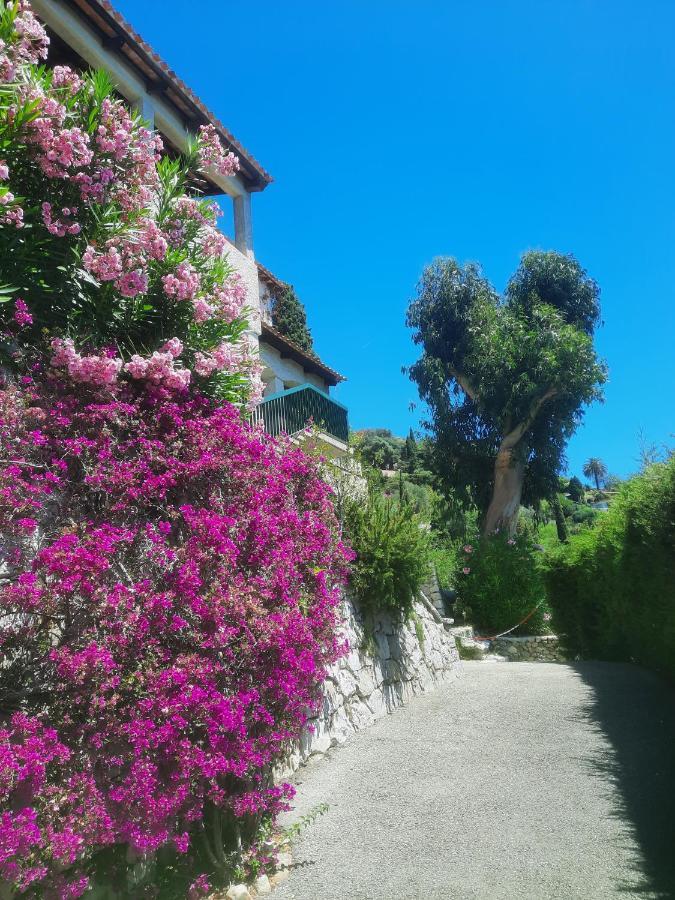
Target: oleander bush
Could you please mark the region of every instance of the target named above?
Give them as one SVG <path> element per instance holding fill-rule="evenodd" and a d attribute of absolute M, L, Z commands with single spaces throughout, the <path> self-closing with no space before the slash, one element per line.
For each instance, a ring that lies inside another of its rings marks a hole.
<path fill-rule="evenodd" d="M 474 545 L 469 543 L 463 547 L 457 565 L 456 583 L 460 605 L 466 610 L 468 619 L 483 632 L 492 635 L 511 628 L 527 617 L 527 621 L 514 630 L 513 635 L 542 634 L 549 631 L 550 612 L 546 601 L 539 554 L 528 535 L 521 533 L 512 538 L 503 532 L 482 539 Z"/>
<path fill-rule="evenodd" d="M 608 511 L 601 515 L 595 527 L 571 536 L 569 544 L 551 552 L 546 569 L 546 585 L 557 628 L 563 636 L 569 652 L 582 656 L 619 660 L 634 660 L 671 676 L 675 675 L 675 457 L 666 462 L 653 465 L 642 474 L 622 484 Z"/>
<path fill-rule="evenodd" d="M 182 386 L 196 382 L 200 389 L 238 403 L 243 386 L 256 399 L 260 394 L 259 368 L 243 338 L 245 289 L 225 258 L 226 239 L 216 226 L 218 206 L 187 193 L 210 167 L 229 175 L 238 169 L 238 159 L 223 149 L 212 126 L 205 126 L 185 154 L 172 159 L 161 155 L 162 143 L 118 98 L 105 71 L 80 75 L 61 65 L 50 70 L 37 63 L 46 56 L 48 40 L 25 0 L 0 0 L 0 301 L 0 328 L 13 325 L 14 301 L 31 312 L 25 322 L 31 346 L 57 353 L 73 379 L 110 383 L 121 371 L 133 378 Z M 0 341 L 0 365 L 17 367 L 17 351 L 11 330 Z"/>

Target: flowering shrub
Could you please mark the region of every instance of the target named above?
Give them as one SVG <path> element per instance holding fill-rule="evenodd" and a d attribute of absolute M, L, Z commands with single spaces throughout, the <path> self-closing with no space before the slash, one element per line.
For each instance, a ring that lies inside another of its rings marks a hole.
<path fill-rule="evenodd" d="M 543 634 L 549 631 L 550 611 L 544 600 L 545 594 L 540 562 L 531 540 L 525 535 L 519 534 L 513 539 L 503 532 L 481 540 L 476 544 L 465 544 L 457 556 L 455 582 L 461 606 L 468 611 L 467 617 L 488 636 L 512 628 L 527 616 L 527 620 L 513 634 Z"/>
<path fill-rule="evenodd" d="M 45 340 L 74 341 L 68 352 L 89 356 L 119 358 L 124 364 L 133 358 L 133 371 L 116 363 L 117 373 L 131 372 L 133 378 L 147 378 L 141 359 L 146 359 L 153 377 L 164 367 L 167 380 L 183 386 L 195 378 L 203 390 L 234 401 L 247 391 L 253 401 L 262 393 L 258 365 L 243 339 L 245 288 L 224 257 L 227 240 L 217 228 L 218 205 L 187 194 L 188 186 L 198 183 L 201 172 L 211 169 L 230 176 L 238 169 L 238 159 L 224 149 L 213 126 L 206 126 L 184 155 L 174 159 L 161 156 L 162 143 L 118 97 L 104 71 L 80 75 L 61 65 L 49 70 L 37 65 L 46 55 L 48 37 L 24 0 L 0 0 L 0 252 L 4 298 L 21 298 L 33 315 L 27 337 L 32 348 Z M 21 363 L 20 350 L 6 333 L 0 347 L 3 365 Z M 180 364 L 151 356 L 174 338 L 182 343 Z M 97 378 L 101 367 L 96 361 L 76 366 L 80 382 L 92 371 Z M 9 304 L 0 307 L 0 325 L 7 325 L 12 315 Z M 56 352 L 63 361 L 62 342 Z"/>
<path fill-rule="evenodd" d="M 222 842 L 252 841 L 260 817 L 273 817 L 291 794 L 288 785 L 272 786 L 266 773 L 315 708 L 325 666 L 337 658 L 336 606 L 347 553 L 339 541 L 328 489 L 302 451 L 276 444 L 244 424 L 234 406 L 215 408 L 208 399 L 130 382 L 94 387 L 90 376 L 81 386 L 53 378 L 0 393 L 0 511 L 5 572 L 0 589 L 0 693 L 5 724 L 0 727 L 0 877 L 38 896 L 80 896 L 103 851 L 127 845 L 140 857 L 167 845 L 216 869 L 226 865 Z M 72 362 L 71 347 L 59 348 L 65 367 Z"/>
<path fill-rule="evenodd" d="M 240 406 L 260 394 L 258 366 L 244 339 L 244 287 L 228 267 L 213 205 L 185 193 L 206 168 L 231 175 L 239 165 L 208 126 L 182 158 L 160 158 L 161 141 L 120 103 L 104 73 L 78 74 L 65 67 L 42 69 L 48 40 L 25 0 L 0 0 L 0 255 L 4 285 L 0 285 L 0 465 L 0 886 L 36 897 L 78 897 L 95 881 L 122 878 L 129 860 L 163 854 L 161 872 L 192 872 L 191 899 L 209 891 L 207 872 L 224 879 L 235 862 L 266 863 L 257 837 L 292 795 L 288 785 L 273 786 L 269 770 L 315 709 L 324 672 L 342 650 L 336 638 L 336 608 L 348 554 L 339 539 L 329 492 L 314 463 L 295 447 L 270 440 L 241 421 Z"/>

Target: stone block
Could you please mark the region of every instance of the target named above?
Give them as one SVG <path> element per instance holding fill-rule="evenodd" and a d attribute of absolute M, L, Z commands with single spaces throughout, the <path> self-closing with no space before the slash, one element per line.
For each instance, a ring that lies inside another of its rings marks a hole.
<path fill-rule="evenodd" d="M 357 731 L 369 726 L 374 722 L 374 716 L 366 702 L 360 699 L 354 698 L 345 705 L 346 712 L 355 730 Z"/>
<path fill-rule="evenodd" d="M 368 667 L 363 669 L 359 675 L 356 686 L 358 695 L 363 699 L 367 699 L 377 687 L 374 675 L 372 668 Z"/>
<path fill-rule="evenodd" d="M 224 896 L 229 900 L 251 900 L 251 895 L 248 889 L 248 887 L 244 884 L 231 885 Z"/>
<path fill-rule="evenodd" d="M 380 632 L 375 632 L 375 640 L 377 648 L 377 654 L 380 660 L 387 660 L 390 656 L 390 648 L 387 635 Z"/>
<path fill-rule="evenodd" d="M 255 880 L 254 885 L 257 896 L 265 896 L 272 893 L 272 885 L 268 876 L 266 875 L 261 875 Z"/>
<path fill-rule="evenodd" d="M 375 719 L 379 718 L 387 713 L 387 703 L 386 705 L 384 694 L 381 688 L 378 688 L 370 695 L 367 701 L 367 704 Z"/>

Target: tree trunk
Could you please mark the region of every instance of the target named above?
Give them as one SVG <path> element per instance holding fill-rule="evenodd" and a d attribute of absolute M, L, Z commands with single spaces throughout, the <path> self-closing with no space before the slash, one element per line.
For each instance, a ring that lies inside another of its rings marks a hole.
<path fill-rule="evenodd" d="M 560 542 L 564 543 L 568 543 L 568 531 L 560 499 L 557 494 L 554 494 L 551 503 L 554 513 L 556 523 L 557 535 Z"/>
<path fill-rule="evenodd" d="M 522 449 L 518 444 L 514 447 L 505 446 L 503 442 L 496 456 L 494 471 L 494 482 L 492 498 L 487 512 L 483 529 L 484 537 L 499 531 L 506 531 L 511 537 L 515 534 L 521 499 L 525 468 L 525 462 Z"/>

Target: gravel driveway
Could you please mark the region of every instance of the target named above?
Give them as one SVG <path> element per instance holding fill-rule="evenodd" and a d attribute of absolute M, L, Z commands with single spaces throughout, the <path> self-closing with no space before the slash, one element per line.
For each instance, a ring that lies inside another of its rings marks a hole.
<path fill-rule="evenodd" d="M 653 675 L 635 667 L 600 662 L 569 665 L 483 662 L 465 664 L 465 677 L 422 697 L 353 738 L 344 748 L 298 772 L 296 807 L 287 824 L 325 801 L 330 808 L 296 840 L 291 877 L 273 893 L 275 900 L 395 900 L 399 898 L 447 898 L 451 900 L 547 900 L 595 900 L 599 898 L 675 898 L 675 695 Z"/>

